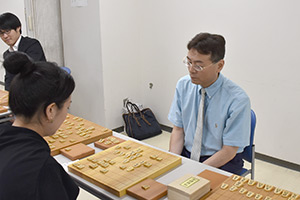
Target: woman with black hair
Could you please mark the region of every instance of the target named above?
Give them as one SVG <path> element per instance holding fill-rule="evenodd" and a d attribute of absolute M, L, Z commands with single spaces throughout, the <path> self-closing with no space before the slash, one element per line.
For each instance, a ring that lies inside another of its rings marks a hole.
<path fill-rule="evenodd" d="M 51 156 L 49 147 L 43 137 L 53 135 L 65 119 L 71 103 L 71 95 L 75 87 L 75 83 L 71 75 L 66 72 L 55 64 L 48 62 L 33 62 L 26 54 L 19 52 L 12 52 L 5 60 L 3 64 L 6 70 L 16 75 L 12 81 L 9 96 L 9 104 L 10 108 L 15 115 L 15 119 L 12 125 L 0 125 L 0 199 L 10 200 L 8 199 L 21 200 L 21 199 L 40 200 L 44 199 L 59 200 L 76 199 L 80 190 L 74 182 L 59 163 Z"/>

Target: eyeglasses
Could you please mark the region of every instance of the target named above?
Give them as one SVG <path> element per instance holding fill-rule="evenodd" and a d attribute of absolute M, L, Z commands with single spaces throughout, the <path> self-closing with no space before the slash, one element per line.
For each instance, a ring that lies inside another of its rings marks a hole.
<path fill-rule="evenodd" d="M 0 36 L 2 37 L 5 33 L 6 35 L 10 34 L 11 30 L 10 28 L 10 30 L 6 30 L 0 31 Z"/>
<path fill-rule="evenodd" d="M 192 62 L 187 58 L 189 57 L 185 57 L 183 60 L 183 62 L 185 65 L 185 66 L 189 68 L 192 67 L 197 71 L 201 71 L 208 67 L 209 67 L 215 63 L 212 63 L 209 65 L 205 67 L 201 66 L 197 64 L 193 66 Z"/>

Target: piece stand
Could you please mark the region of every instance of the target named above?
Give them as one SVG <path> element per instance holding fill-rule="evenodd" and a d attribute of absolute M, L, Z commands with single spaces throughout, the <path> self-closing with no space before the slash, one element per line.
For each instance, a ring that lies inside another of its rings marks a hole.
<path fill-rule="evenodd" d="M 92 148 L 87 146 L 87 145 L 80 143 L 78 143 L 78 144 L 61 149 L 61 154 L 73 161 L 79 159 L 89 156 L 95 153 L 95 150 Z"/>
<path fill-rule="evenodd" d="M 139 200 L 157 200 L 161 198 L 166 195 L 167 195 L 167 186 L 156 181 L 152 179 L 147 179 L 127 189 L 127 194 Z"/>

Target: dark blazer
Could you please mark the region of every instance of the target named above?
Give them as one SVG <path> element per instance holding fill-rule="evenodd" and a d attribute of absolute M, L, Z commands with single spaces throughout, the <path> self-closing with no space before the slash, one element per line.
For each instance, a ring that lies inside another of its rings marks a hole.
<path fill-rule="evenodd" d="M 21 36 L 22 37 L 19 44 L 18 51 L 23 52 L 25 53 L 35 61 L 46 61 L 46 60 L 43 49 L 39 41 L 35 39 Z M 12 80 L 15 75 L 10 73 L 6 71 L 5 78 L 5 90 L 9 91 L 10 85 Z M 5 59 L 9 54 L 10 53 L 9 50 L 8 50 L 3 53 L 3 58 Z"/>

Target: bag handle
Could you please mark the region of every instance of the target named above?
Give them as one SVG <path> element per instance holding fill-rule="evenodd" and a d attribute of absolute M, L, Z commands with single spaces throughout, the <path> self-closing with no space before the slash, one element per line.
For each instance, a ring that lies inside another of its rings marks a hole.
<path fill-rule="evenodd" d="M 126 106 L 127 109 L 129 113 L 134 113 L 134 109 L 135 110 L 140 113 L 141 112 L 137 105 L 129 101 L 127 101 Z"/>
<path fill-rule="evenodd" d="M 136 104 L 132 104 L 132 105 L 140 114 L 142 119 L 150 126 L 151 126 L 151 123 L 149 122 L 148 121 L 145 117 L 144 115 L 140 110 Z"/>
<path fill-rule="evenodd" d="M 140 110 L 136 104 L 132 103 L 131 104 L 131 105 L 136 111 L 140 113 L 141 118 L 150 126 L 151 126 L 151 123 L 146 119 L 144 115 Z"/>
<path fill-rule="evenodd" d="M 135 110 L 134 109 L 138 112 L 139 112 L 142 119 L 150 126 L 151 126 L 151 123 L 149 122 L 148 121 L 145 117 L 143 113 L 142 113 L 137 105 L 129 101 L 127 101 L 126 106 L 128 111 L 130 112 L 127 106 L 128 106 L 129 103 L 131 107 L 132 112 L 133 111 Z M 135 113 L 133 112 L 131 113 L 139 126 L 141 126 L 139 122 L 138 121 L 138 120 L 134 114 Z"/>
<path fill-rule="evenodd" d="M 132 115 L 139 127 L 140 125 L 141 127 L 141 125 L 138 120 L 134 113 L 134 108 L 133 110 L 134 107 L 132 102 L 128 101 L 126 103 L 126 107 L 129 114 L 130 115 Z"/>
<path fill-rule="evenodd" d="M 128 101 L 126 103 L 126 108 L 129 114 L 132 114 L 131 110 L 130 112 L 130 107 L 129 107 L 132 103 Z"/>

